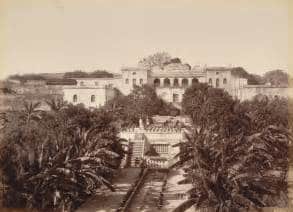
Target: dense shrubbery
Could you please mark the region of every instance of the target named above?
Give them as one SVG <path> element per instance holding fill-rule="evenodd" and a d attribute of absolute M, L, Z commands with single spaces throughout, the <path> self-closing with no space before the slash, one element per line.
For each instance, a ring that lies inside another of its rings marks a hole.
<path fill-rule="evenodd" d="M 114 189 L 110 181 L 114 172 L 119 166 L 124 154 L 121 140 L 117 136 L 117 132 L 114 126 L 112 125 L 113 117 L 109 114 L 102 110 L 89 111 L 81 106 L 66 105 L 52 101 L 50 104 L 53 110 L 49 112 L 38 111 L 39 103 L 26 103 L 24 110 L 11 116 L 5 127 L 1 150 L 1 169 L 3 176 L 4 182 L 7 188 L 4 193 L 4 205 L 8 207 L 24 207 L 42 209 L 73 208 L 77 206 L 90 195 L 94 194 L 97 188 L 105 186 L 114 191 Z"/>
<path fill-rule="evenodd" d="M 220 211 L 236 211 L 254 208 L 286 206 L 287 200 L 288 145 L 289 141 L 288 124 L 288 103 L 287 99 L 276 98 L 272 100 L 265 98 L 256 98 L 252 101 L 248 101 L 241 103 L 233 99 L 223 90 L 212 88 L 204 84 L 198 84 L 186 90 L 183 101 L 183 109 L 185 113 L 191 115 L 193 122 L 193 128 L 186 135 L 186 142 L 179 144 L 181 150 L 178 156 L 180 160 L 176 165 L 185 165 L 187 176 L 186 182 L 192 182 L 193 188 L 189 191 L 190 199 L 178 207 L 175 211 L 183 211 L 193 205 L 198 208 L 205 207 L 210 207 Z"/>
<path fill-rule="evenodd" d="M 179 114 L 180 112 L 179 110 L 170 104 L 167 103 L 158 97 L 154 89 L 149 86 L 145 85 L 141 87 L 137 87 L 126 97 L 117 90 L 116 97 L 112 100 L 108 102 L 105 108 L 115 116 L 116 120 L 120 122 L 122 126 L 127 126 L 135 124 L 137 125 L 140 118 L 146 119 L 148 116 L 149 118 L 155 115 L 172 115 L 174 116 Z"/>

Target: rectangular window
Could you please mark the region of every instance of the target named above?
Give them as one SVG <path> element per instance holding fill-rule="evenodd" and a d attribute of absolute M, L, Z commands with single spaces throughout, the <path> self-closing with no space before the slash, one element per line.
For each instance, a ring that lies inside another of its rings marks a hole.
<path fill-rule="evenodd" d="M 173 94 L 173 102 L 179 102 L 179 95 L 177 94 Z"/>
<path fill-rule="evenodd" d="M 133 85 L 136 85 L 136 79 L 133 79 Z"/>

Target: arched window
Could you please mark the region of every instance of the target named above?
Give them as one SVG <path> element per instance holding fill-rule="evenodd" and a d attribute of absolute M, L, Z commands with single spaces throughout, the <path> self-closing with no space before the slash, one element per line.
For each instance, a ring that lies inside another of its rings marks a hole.
<path fill-rule="evenodd" d="M 143 79 L 139 79 L 141 80 L 139 81 L 142 86 L 143 83 Z"/>
<path fill-rule="evenodd" d="M 227 84 L 227 79 L 225 77 L 223 80 L 223 84 Z"/>
<path fill-rule="evenodd" d="M 80 83 L 80 86 L 84 86 L 84 82 L 82 80 Z"/>
<path fill-rule="evenodd" d="M 192 80 L 192 84 L 195 84 L 199 82 L 200 81 L 196 78 L 193 78 Z"/>
<path fill-rule="evenodd" d="M 188 79 L 184 78 L 183 80 L 182 78 L 182 85 L 183 87 L 187 87 L 188 85 Z"/>
<path fill-rule="evenodd" d="M 127 77 L 125 80 L 125 84 L 129 84 L 129 79 Z"/>
<path fill-rule="evenodd" d="M 73 102 L 77 102 L 77 95 L 75 95 L 77 94 L 73 95 Z"/>
<path fill-rule="evenodd" d="M 216 88 L 220 87 L 219 86 L 219 79 L 217 77 L 216 82 Z"/>
<path fill-rule="evenodd" d="M 169 78 L 165 78 L 164 81 L 164 85 L 165 87 L 169 87 L 170 85 L 170 79 Z"/>
<path fill-rule="evenodd" d="M 179 86 L 179 82 L 177 78 L 175 78 L 173 83 L 174 87 L 178 87 Z"/>
<path fill-rule="evenodd" d="M 160 85 L 160 79 L 156 78 L 154 81 L 154 85 L 155 87 L 159 87 Z"/>
<path fill-rule="evenodd" d="M 95 102 L 95 95 L 91 95 L 91 102 Z"/>
<path fill-rule="evenodd" d="M 208 81 L 209 85 L 212 85 L 212 80 L 213 79 L 209 78 L 209 83 Z"/>

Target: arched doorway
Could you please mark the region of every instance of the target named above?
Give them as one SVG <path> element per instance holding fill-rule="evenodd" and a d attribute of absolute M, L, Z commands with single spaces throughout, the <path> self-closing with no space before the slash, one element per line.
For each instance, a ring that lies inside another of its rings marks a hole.
<path fill-rule="evenodd" d="M 73 95 L 73 102 L 77 102 L 77 95 L 75 95 L 77 94 Z"/>
<path fill-rule="evenodd" d="M 188 85 L 188 79 L 184 78 L 183 80 L 182 78 L 182 85 L 183 87 L 187 87 Z"/>
<path fill-rule="evenodd" d="M 216 88 L 220 87 L 219 86 L 219 79 L 217 77 L 216 82 Z"/>
<path fill-rule="evenodd" d="M 196 78 L 193 78 L 192 81 L 192 85 L 193 85 L 199 82 L 200 81 Z"/>
<path fill-rule="evenodd" d="M 227 79 L 225 77 L 223 80 L 223 84 L 227 84 Z"/>
<path fill-rule="evenodd" d="M 170 79 L 169 78 L 165 78 L 164 81 L 164 87 L 170 87 Z"/>
<path fill-rule="evenodd" d="M 156 78 L 154 81 L 154 85 L 155 87 L 159 87 L 160 85 L 160 79 Z"/>
<path fill-rule="evenodd" d="M 91 95 L 91 102 L 95 102 L 95 95 Z"/>
<path fill-rule="evenodd" d="M 174 87 L 178 87 L 179 86 L 179 82 L 177 78 L 175 78 L 173 84 Z"/>

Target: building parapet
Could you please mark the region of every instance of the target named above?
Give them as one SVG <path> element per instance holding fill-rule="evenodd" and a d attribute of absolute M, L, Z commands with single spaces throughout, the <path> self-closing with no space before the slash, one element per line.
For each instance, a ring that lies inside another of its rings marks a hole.
<path fill-rule="evenodd" d="M 247 88 L 289 88 L 289 86 L 283 85 L 267 85 L 263 84 L 265 85 L 245 85 L 242 87 Z"/>
<path fill-rule="evenodd" d="M 137 71 L 135 72 L 140 71 L 147 71 L 148 69 L 140 67 L 129 67 L 125 66 L 121 68 L 121 71 Z"/>
<path fill-rule="evenodd" d="M 191 70 L 169 70 L 167 71 L 162 69 L 160 70 L 152 71 L 152 77 L 155 78 L 161 78 L 165 77 L 172 78 L 187 78 L 200 77 L 204 77 L 206 76 L 204 72 Z"/>
<path fill-rule="evenodd" d="M 106 86 L 78 86 L 80 87 L 74 86 L 63 86 L 64 89 L 108 89 L 109 87 L 105 85 Z"/>
<path fill-rule="evenodd" d="M 178 127 L 163 127 L 153 126 L 149 126 L 142 130 L 138 129 L 140 128 L 131 127 L 123 129 L 120 131 L 121 133 L 126 132 L 130 133 L 128 132 L 137 133 L 139 131 L 143 133 L 174 133 L 178 133 L 182 132 L 182 128 Z"/>

